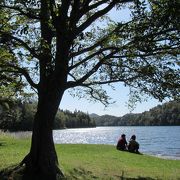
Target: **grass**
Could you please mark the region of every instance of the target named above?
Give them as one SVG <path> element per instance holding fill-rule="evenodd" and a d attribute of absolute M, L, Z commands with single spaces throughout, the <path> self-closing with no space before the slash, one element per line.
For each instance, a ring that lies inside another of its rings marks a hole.
<path fill-rule="evenodd" d="M 68 180 L 78 179 L 87 180 L 95 179 L 104 180 L 129 179 L 153 180 L 157 179 L 166 180 L 180 180 L 180 160 L 167 160 L 149 156 L 145 155 L 139 155 L 126 152 L 121 152 L 116 150 L 114 146 L 108 145 L 96 145 L 74 144 L 63 144 L 61 145 L 56 145 L 56 148 L 60 164 L 60 168 L 62 169 Z M 27 138 L 23 139 L 19 139 L 12 137 L 10 137 L 4 134 L 0 134 L 0 170 L 13 165 L 19 163 L 28 152 L 30 147 L 30 139 Z"/>

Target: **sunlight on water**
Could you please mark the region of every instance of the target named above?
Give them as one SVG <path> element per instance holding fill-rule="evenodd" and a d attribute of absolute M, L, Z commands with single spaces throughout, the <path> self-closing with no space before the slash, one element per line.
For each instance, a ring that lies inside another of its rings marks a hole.
<path fill-rule="evenodd" d="M 153 155 L 160 157 L 178 159 L 180 159 L 180 126 L 162 127 L 164 126 L 154 127 L 140 127 L 132 126 L 130 127 L 104 127 L 90 128 L 72 129 L 58 130 L 54 130 L 53 134 L 55 143 L 60 144 L 68 143 L 75 144 L 80 144 L 78 143 L 87 144 L 107 144 L 116 145 L 117 141 L 119 137 L 122 133 L 126 134 L 127 142 L 134 133 L 137 137 L 137 140 L 140 144 L 140 151 L 146 154 Z"/>
<path fill-rule="evenodd" d="M 54 139 L 55 143 L 71 143 L 75 144 L 79 143 L 88 144 L 113 144 L 115 143 L 113 140 L 114 133 L 107 128 L 101 128 L 97 127 L 99 128 L 88 128 L 76 129 L 58 130 L 54 131 Z"/>

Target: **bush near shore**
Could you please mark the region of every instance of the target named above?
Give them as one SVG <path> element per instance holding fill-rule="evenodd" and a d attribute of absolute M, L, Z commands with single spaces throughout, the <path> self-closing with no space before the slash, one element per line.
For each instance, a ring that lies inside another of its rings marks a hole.
<path fill-rule="evenodd" d="M 150 156 L 144 155 L 140 155 L 124 152 L 117 151 L 115 147 L 111 145 L 101 145 L 79 144 L 57 144 L 56 148 L 60 164 L 60 167 L 63 171 L 68 180 L 75 179 L 89 180 L 93 179 L 104 180 L 110 180 L 128 179 L 135 180 L 139 179 L 148 180 L 176 180 L 180 179 L 180 160 L 172 160 L 162 159 Z M 17 177 L 13 179 L 21 179 L 22 170 L 20 169 L 12 171 L 13 167 L 17 165 L 23 158 L 28 152 L 30 147 L 30 138 L 18 139 L 14 137 L 10 137 L 6 135 L 1 133 L 0 136 L 0 179 L 3 180 L 5 179 L 7 175 Z"/>

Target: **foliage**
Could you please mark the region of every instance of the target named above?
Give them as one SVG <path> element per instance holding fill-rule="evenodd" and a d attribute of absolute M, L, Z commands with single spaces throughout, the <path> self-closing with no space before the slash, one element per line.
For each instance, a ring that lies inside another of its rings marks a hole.
<path fill-rule="evenodd" d="M 12 59 L 14 59 L 11 54 L 11 53 L 8 52 L 5 46 L 1 46 L 0 51 L 0 74 L 1 72 L 0 81 L 0 95 L 1 99 L 4 98 L 12 98 L 16 97 L 22 93 L 23 93 L 23 89 L 25 85 L 25 84 L 22 80 L 11 67 L 6 67 L 6 64 Z M 14 65 L 17 64 L 17 61 L 14 61 Z"/>
<path fill-rule="evenodd" d="M 0 95 L 1 99 L 4 98 L 12 98 L 19 95 L 19 94 L 23 93 L 22 89 L 24 88 L 25 84 L 22 80 L 22 79 L 13 68 L 13 66 L 17 66 L 18 65 L 18 61 L 13 55 L 12 50 L 9 46 L 8 41 L 7 43 L 7 38 L 6 36 L 1 34 L 0 39 L 0 74 L 1 72 L 0 81 Z M 0 15 L 0 33 L 3 29 L 6 33 L 10 33 L 10 30 L 8 21 L 10 17 L 10 14 L 9 14 L 1 8 Z"/>
<path fill-rule="evenodd" d="M 31 102 L 19 100 L 13 101 L 8 102 L 10 103 L 5 103 L 1 105 L 0 120 L 0 129 L 12 131 L 32 131 L 34 115 L 35 115 L 37 104 L 36 102 Z M 95 123 L 94 121 L 90 119 L 89 115 L 80 111 L 75 111 L 74 113 L 67 110 L 66 111 L 60 110 L 58 110 L 55 120 L 54 125 L 54 129 L 70 128 L 89 127 L 95 127 Z"/>
<path fill-rule="evenodd" d="M 58 76 L 69 80 L 64 82 L 66 86 L 65 90 L 71 88 L 78 87 L 76 95 L 88 98 L 88 94 L 91 96 L 90 101 L 93 98 L 107 104 L 110 99 L 101 85 L 112 83 L 119 81 L 130 87 L 135 91 L 137 96 L 143 93 L 150 95 L 162 101 L 166 97 L 175 98 L 179 98 L 179 62 L 178 58 L 179 54 L 179 2 L 175 0 L 171 1 L 167 0 L 163 0 L 159 2 L 153 1 L 136 1 L 136 3 L 124 3 L 128 1 L 117 2 L 113 0 L 111 1 L 101 1 L 97 3 L 94 1 L 70 1 L 66 3 L 63 1 L 44 1 L 43 3 L 39 1 L 1 1 L 0 7 L 1 9 L 2 24 L 0 30 L 1 42 L 11 55 L 1 68 L 2 72 L 6 73 L 7 79 L 14 74 L 24 77 L 23 81 L 26 79 L 33 88 L 37 89 L 37 82 L 45 78 L 50 78 L 52 74 L 62 73 L 55 67 L 66 68 L 66 75 Z M 128 22 L 114 22 L 107 18 L 106 13 L 115 7 L 120 11 L 124 6 L 130 7 L 132 19 Z M 62 67 L 59 63 L 61 58 L 57 56 L 65 47 L 67 51 L 65 63 L 61 61 Z M 93 23 L 98 20 L 109 23 L 104 28 L 99 21 L 97 26 Z M 41 63 L 42 57 L 48 57 L 43 66 Z M 98 9 L 101 5 L 106 7 L 102 10 Z M 84 94 L 78 92 L 84 89 Z"/>
<path fill-rule="evenodd" d="M 92 118 L 95 120 L 97 126 L 148 126 L 175 125 L 180 125 L 180 103 L 176 101 L 172 101 L 172 102 L 165 103 L 162 105 L 158 105 L 158 106 L 151 109 L 142 113 L 136 114 L 127 114 L 121 117 L 118 117 L 106 115 Z"/>

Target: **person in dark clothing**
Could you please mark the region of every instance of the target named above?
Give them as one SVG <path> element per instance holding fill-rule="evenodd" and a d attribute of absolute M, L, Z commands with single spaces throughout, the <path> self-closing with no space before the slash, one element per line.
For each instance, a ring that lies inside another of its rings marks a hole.
<path fill-rule="evenodd" d="M 118 141 L 117 146 L 116 145 L 117 150 L 126 151 L 127 150 L 127 146 L 126 135 L 124 134 L 123 133 Z"/>
<path fill-rule="evenodd" d="M 128 147 L 128 151 L 134 153 L 138 153 L 139 155 L 139 144 L 136 140 L 136 136 L 134 135 L 133 135 L 130 140 L 129 143 Z"/>

